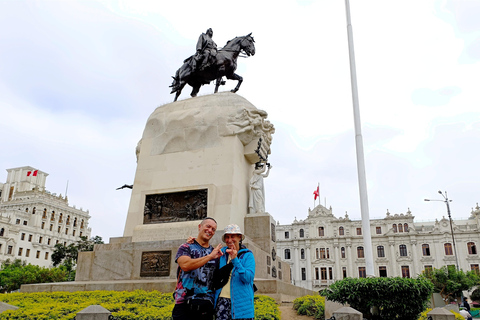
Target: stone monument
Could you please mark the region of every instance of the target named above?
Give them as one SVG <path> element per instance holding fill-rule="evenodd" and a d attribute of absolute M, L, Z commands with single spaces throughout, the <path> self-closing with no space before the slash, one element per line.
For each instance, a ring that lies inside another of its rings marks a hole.
<path fill-rule="evenodd" d="M 210 242 L 213 246 L 220 243 L 224 227 L 233 223 L 239 225 L 246 235 L 245 245 L 254 252 L 256 263 L 255 281 L 260 293 L 269 294 L 279 300 L 310 293 L 303 289 L 290 284 L 290 266 L 276 257 L 275 234 L 275 221 L 264 209 L 263 183 L 261 183 L 261 194 L 256 195 L 254 209 L 249 213 L 251 181 L 255 174 L 265 175 L 265 168 L 270 166 L 267 161 L 275 127 L 267 120 L 267 112 L 258 109 L 240 95 L 224 92 L 175 102 L 158 107 L 151 115 L 147 121 L 143 135 L 136 148 L 137 166 L 123 237 L 111 238 L 108 244 L 95 245 L 94 252 L 80 252 L 75 283 L 44 285 L 23 285 L 21 291 L 80 290 L 115 290 L 154 289 L 166 292 L 174 292 L 177 265 L 174 260 L 177 249 L 190 236 L 197 234 L 200 221 L 207 216 L 212 217 L 217 221 L 218 231 Z"/>

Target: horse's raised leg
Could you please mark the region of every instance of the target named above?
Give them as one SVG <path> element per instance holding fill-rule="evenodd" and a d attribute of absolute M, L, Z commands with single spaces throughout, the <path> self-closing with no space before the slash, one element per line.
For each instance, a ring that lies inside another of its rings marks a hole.
<path fill-rule="evenodd" d="M 176 91 L 175 98 L 174 97 L 174 102 L 177 101 L 177 100 L 181 93 L 183 89 L 183 88 L 186 84 L 186 82 L 181 81 L 179 85 L 178 86 L 175 91 Z"/>
<path fill-rule="evenodd" d="M 198 93 L 201 86 L 202 85 L 195 85 L 195 87 L 194 85 L 191 93 L 191 97 L 196 97 Z"/>
<path fill-rule="evenodd" d="M 216 83 L 214 93 L 217 93 L 218 91 L 218 89 L 221 84 L 222 77 L 216 79 Z"/>
<path fill-rule="evenodd" d="M 231 90 L 231 92 L 236 93 L 239 89 L 241 85 L 242 81 L 243 83 L 243 78 L 237 74 L 233 73 L 233 75 L 229 76 L 226 77 L 229 79 L 234 80 L 238 80 L 238 82 L 235 88 Z"/>

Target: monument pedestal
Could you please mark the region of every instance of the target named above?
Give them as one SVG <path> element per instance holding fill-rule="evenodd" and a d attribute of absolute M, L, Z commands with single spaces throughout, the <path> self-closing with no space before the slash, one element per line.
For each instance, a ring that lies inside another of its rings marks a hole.
<path fill-rule="evenodd" d="M 137 146 L 137 168 L 123 237 L 110 239 L 110 244 L 95 245 L 93 252 L 81 252 L 79 256 L 75 282 L 22 286 L 21 292 L 60 290 L 72 291 L 83 290 L 128 290 L 141 289 L 174 292 L 177 266 L 174 260 L 178 248 L 188 237 L 198 235 L 198 224 L 208 215 L 217 221 L 218 229 L 210 244 L 220 244 L 224 226 L 238 224 L 246 236 L 244 243 L 254 253 L 256 264 L 255 283 L 260 294 L 268 294 L 280 301 L 287 298 L 313 293 L 290 284 L 290 265 L 277 258 L 275 242 L 275 220 L 267 213 L 247 214 L 251 178 L 255 163 L 261 162 L 265 163 L 269 153 L 274 127 L 266 120 L 267 112 L 258 109 L 242 97 L 232 93 L 227 92 L 170 103 L 157 108 L 148 119 L 142 138 Z"/>

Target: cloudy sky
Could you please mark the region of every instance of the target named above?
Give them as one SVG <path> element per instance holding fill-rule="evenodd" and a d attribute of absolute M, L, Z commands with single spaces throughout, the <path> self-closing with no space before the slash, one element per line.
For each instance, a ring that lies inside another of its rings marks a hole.
<path fill-rule="evenodd" d="M 283 225 L 305 217 L 314 204 L 313 192 L 320 183 L 321 203 L 333 208 L 334 215 L 360 219 L 346 22 L 344 0 L 297 1 L 14 1 L 0 0 L 0 181 L 6 181 L 6 169 L 29 165 L 48 173 L 47 190 L 65 195 L 67 183 L 69 203 L 90 211 L 92 234 L 105 238 L 122 236 L 130 198 L 130 189 L 114 190 L 120 185 L 133 183 L 136 166 L 135 147 L 142 134 L 147 119 L 156 107 L 174 101 L 169 89 L 171 78 L 184 59 L 194 53 L 198 36 L 208 28 L 213 28 L 215 42 L 221 47 L 230 39 L 253 32 L 257 55 L 239 59 L 237 73 L 245 78 L 238 94 L 269 114 L 268 119 L 276 126 L 270 159 L 273 168 L 266 180 L 266 210 Z M 467 218 L 480 199 L 480 89 L 480 2 L 472 0 L 418 1 L 352 0 L 351 8 L 370 213 L 370 218 L 383 218 L 388 208 L 390 213 L 405 213 L 409 207 L 416 221 L 440 219 L 447 213 L 442 202 L 424 202 L 423 198 L 442 199 L 437 190 L 448 191 L 453 219 Z M 213 93 L 213 84 L 200 89 L 202 95 Z M 230 90 L 236 84 L 230 80 L 221 90 Z M 187 86 L 179 99 L 188 98 L 190 90 Z"/>

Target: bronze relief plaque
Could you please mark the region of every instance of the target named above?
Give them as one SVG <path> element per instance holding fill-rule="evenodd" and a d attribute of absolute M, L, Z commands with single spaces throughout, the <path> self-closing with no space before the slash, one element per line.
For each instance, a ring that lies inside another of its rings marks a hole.
<path fill-rule="evenodd" d="M 207 205 L 208 189 L 199 189 L 180 192 L 146 195 L 144 210 L 144 224 L 150 224 L 187 221 L 194 220 L 203 220 L 207 215 Z"/>
<path fill-rule="evenodd" d="M 141 264 L 140 277 L 150 277 L 169 276 L 170 272 L 171 251 L 150 251 L 148 252 L 142 252 Z"/>

